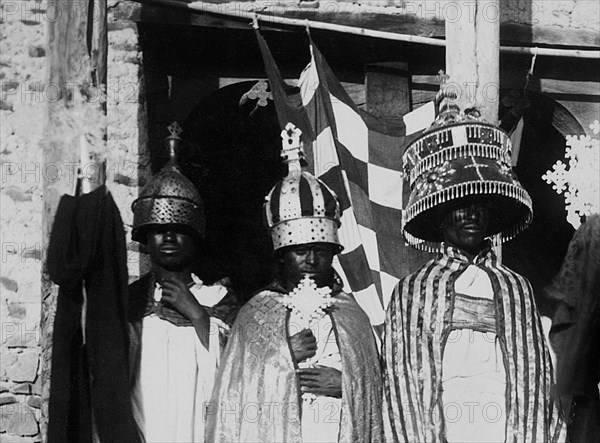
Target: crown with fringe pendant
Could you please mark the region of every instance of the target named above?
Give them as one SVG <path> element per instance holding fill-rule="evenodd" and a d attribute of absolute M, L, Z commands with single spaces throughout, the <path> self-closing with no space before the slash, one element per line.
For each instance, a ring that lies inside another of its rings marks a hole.
<path fill-rule="evenodd" d="M 441 219 L 444 214 L 466 201 L 477 201 L 485 203 L 491 210 L 491 221 L 486 236 L 501 234 L 499 241 L 504 242 L 515 237 L 529 225 L 533 216 L 531 198 L 518 180 L 511 167 L 511 142 L 509 136 L 500 128 L 484 121 L 476 109 L 461 111 L 453 102 L 452 94 L 445 91 L 445 84 L 443 80 L 439 94 L 440 100 L 439 114 L 431 127 L 409 145 L 403 155 L 403 163 L 410 185 L 411 192 L 408 203 L 403 213 L 403 235 L 410 245 L 420 250 L 437 251 L 443 238 Z"/>

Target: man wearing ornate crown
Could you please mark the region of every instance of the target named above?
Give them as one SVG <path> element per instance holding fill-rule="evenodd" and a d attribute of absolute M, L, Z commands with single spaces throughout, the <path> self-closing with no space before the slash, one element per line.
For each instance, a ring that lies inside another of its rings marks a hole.
<path fill-rule="evenodd" d="M 376 442 L 382 440 L 380 367 L 375 340 L 367 317 L 350 294 L 344 293 L 332 267 L 333 256 L 341 250 L 337 234 L 340 214 L 339 204 L 333 190 L 301 168 L 300 131 L 289 125 L 282 133 L 284 149 L 282 155 L 288 164 L 289 174 L 273 188 L 266 198 L 265 210 L 275 251 L 276 276 L 272 284 L 255 295 L 240 311 L 224 354 L 208 414 L 206 442 L 316 442 L 348 442 L 353 441 Z"/>
<path fill-rule="evenodd" d="M 210 397 L 219 360 L 221 348 L 234 309 L 227 289 L 220 285 L 206 286 L 191 270 L 205 232 L 203 208 L 199 193 L 190 180 L 181 173 L 176 160 L 176 153 L 181 143 L 179 136 L 180 129 L 176 123 L 169 127 L 171 135 L 167 140 L 170 158 L 163 168 L 145 187 L 133 205 L 134 218 L 132 236 L 134 240 L 146 246 L 152 261 L 152 271 L 130 285 L 129 319 L 131 327 L 130 364 L 134 415 L 144 442 L 182 442 L 203 441 L 206 405 Z"/>
<path fill-rule="evenodd" d="M 411 186 L 411 194 L 404 214 L 403 233 L 407 241 L 416 248 L 438 251 L 437 256 L 417 271 L 401 280 L 393 292 L 387 312 L 383 349 L 384 359 L 384 422 L 386 441 L 425 442 L 553 442 L 565 440 L 565 430 L 557 405 L 551 395 L 553 372 L 548 346 L 529 282 L 522 276 L 502 265 L 489 238 L 498 234 L 500 241 L 510 240 L 528 225 L 532 219 L 531 199 L 513 174 L 510 164 L 510 140 L 502 130 L 481 120 L 476 113 L 460 113 L 456 107 L 446 106 L 429 130 L 409 145 L 403 159 Z"/>

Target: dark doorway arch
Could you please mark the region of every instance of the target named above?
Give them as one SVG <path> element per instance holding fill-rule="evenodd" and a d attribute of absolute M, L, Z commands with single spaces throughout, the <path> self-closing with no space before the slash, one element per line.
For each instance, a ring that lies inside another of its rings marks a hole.
<path fill-rule="evenodd" d="M 256 81 L 245 81 L 224 87 L 211 94 L 192 110 L 183 125 L 186 140 L 189 144 L 183 165 L 184 171 L 197 185 L 204 201 L 207 218 L 207 250 L 203 261 L 199 265 L 199 272 L 210 281 L 225 275 L 230 277 L 235 288 L 244 302 L 253 292 L 270 281 L 272 247 L 263 218 L 262 207 L 265 196 L 273 185 L 284 175 L 284 167 L 280 160 L 281 139 L 279 126 L 273 103 L 269 100 L 267 106 L 257 106 L 256 99 L 240 106 L 239 101 L 243 94 L 249 91 Z"/>
<path fill-rule="evenodd" d="M 521 91 L 503 90 L 501 94 L 500 119 L 505 130 L 510 130 L 522 116 L 524 120 L 524 125 L 518 161 L 515 171 L 519 179 L 533 199 L 534 218 L 530 227 L 516 238 L 503 247 L 503 263 L 527 277 L 532 284 L 541 314 L 548 314 L 552 309 L 543 295 L 543 288 L 548 285 L 559 270 L 574 232 L 574 228 L 566 221 L 566 215 L 564 195 L 559 195 L 542 179 L 542 175 L 558 161 L 564 158 L 567 135 L 585 134 L 584 129 L 574 116 L 562 105 L 544 94 L 530 91 L 525 96 Z"/>

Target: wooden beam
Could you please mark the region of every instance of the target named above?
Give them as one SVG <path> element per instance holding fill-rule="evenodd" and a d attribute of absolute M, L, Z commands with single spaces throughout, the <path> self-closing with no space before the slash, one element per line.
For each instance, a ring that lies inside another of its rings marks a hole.
<path fill-rule="evenodd" d="M 311 22 L 311 28 L 327 30 L 390 40 L 441 46 L 445 45 L 445 28 L 443 20 L 403 13 L 401 8 L 384 8 L 385 12 L 362 11 L 358 6 L 354 12 L 328 8 L 318 9 L 302 7 L 302 3 L 284 6 L 275 4 L 263 9 L 259 3 L 254 4 L 250 2 L 199 1 L 191 3 L 179 0 L 146 0 L 138 8 L 154 12 L 141 14 L 134 11 L 131 19 L 167 23 L 173 20 L 181 24 L 183 17 L 162 12 L 165 8 L 173 10 L 182 9 L 205 18 L 183 18 L 189 25 L 239 28 L 247 25 L 255 14 L 259 17 L 261 29 L 284 31 L 304 26 L 307 21 Z M 525 53 L 539 45 L 539 55 L 595 58 L 599 58 L 600 35 L 595 30 L 564 28 L 565 27 L 506 22 L 500 24 L 501 52 Z M 210 20 L 210 16 L 230 19 Z M 473 0 L 466 6 L 473 7 Z"/>

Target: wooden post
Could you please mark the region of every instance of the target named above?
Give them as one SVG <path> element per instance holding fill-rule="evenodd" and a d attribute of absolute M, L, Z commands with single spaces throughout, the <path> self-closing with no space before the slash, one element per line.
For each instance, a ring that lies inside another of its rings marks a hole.
<path fill-rule="evenodd" d="M 102 162 L 105 143 L 106 126 L 103 109 L 105 101 L 102 82 L 106 80 L 106 0 L 96 0 L 92 2 L 57 2 L 48 5 L 54 20 L 48 20 L 48 36 L 47 53 L 48 81 L 46 90 L 47 112 L 44 133 L 42 174 L 43 188 L 42 238 L 44 246 L 48 244 L 55 214 L 61 195 L 68 194 L 73 195 L 82 146 L 90 152 L 92 159 L 83 159 L 83 173 L 95 173 L 88 189 L 92 189 L 98 185 L 99 162 Z M 46 440 L 48 417 L 48 401 L 49 397 L 53 323 L 56 306 L 57 287 L 50 281 L 44 261 L 41 279 L 42 299 L 40 333 L 42 352 L 42 409 L 41 426 L 42 440 Z"/>
<path fill-rule="evenodd" d="M 450 14 L 450 8 L 446 8 L 448 15 L 445 19 L 446 47 L 446 71 L 450 78 L 448 84 L 453 88 L 457 88 L 458 104 L 461 109 L 476 107 L 480 110 L 484 119 L 496 125 L 498 121 L 499 82 L 499 49 L 500 7 L 499 0 L 454 1 L 457 10 Z"/>
<path fill-rule="evenodd" d="M 500 13 L 500 7 L 499 0 L 456 1 L 457 7 L 457 14 L 448 15 L 445 21 L 446 45 L 446 68 L 449 79 L 448 83 L 451 87 L 456 88 L 458 106 L 463 110 L 474 106 L 479 109 L 483 118 L 490 123 L 498 124 L 499 83 Z M 496 255 L 500 261 L 502 257 L 502 250 L 499 234 L 494 239 Z M 446 8 L 448 13 L 451 8 Z"/>
<path fill-rule="evenodd" d="M 367 111 L 379 118 L 388 119 L 401 119 L 404 115 L 412 110 L 410 83 L 411 79 L 407 63 L 395 62 L 390 62 L 386 63 L 366 64 L 365 83 Z"/>

